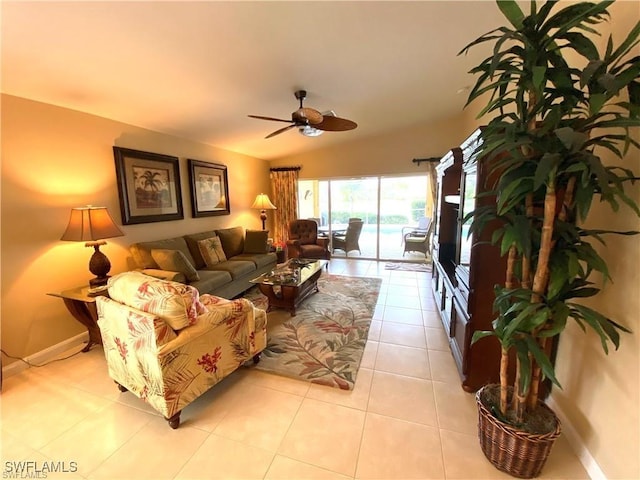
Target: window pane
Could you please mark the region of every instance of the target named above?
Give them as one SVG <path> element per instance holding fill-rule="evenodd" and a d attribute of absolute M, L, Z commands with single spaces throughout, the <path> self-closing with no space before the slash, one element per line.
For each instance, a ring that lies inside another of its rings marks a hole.
<path fill-rule="evenodd" d="M 411 231 L 413 227 L 418 227 L 421 218 L 425 217 L 427 186 L 427 175 L 400 177 L 385 177 L 381 179 L 381 196 L 380 235 L 381 250 L 380 258 L 389 260 L 400 259 L 424 259 L 424 255 L 419 252 L 404 252 L 403 235 Z"/>
<path fill-rule="evenodd" d="M 298 184 L 298 218 L 311 218 L 316 220 L 320 226 L 328 225 L 329 210 L 328 201 L 328 182 L 315 180 L 300 180 Z"/>
<path fill-rule="evenodd" d="M 324 232 L 344 232 L 348 229 L 349 219 L 356 218 L 362 219 L 363 227 L 357 242 L 360 252 L 356 249 L 349 251 L 349 257 L 388 260 L 409 260 L 424 261 L 425 255 L 420 252 L 404 252 L 404 234 L 418 228 L 425 215 L 428 180 L 426 175 L 401 177 L 368 177 L 353 179 L 319 180 L 299 180 L 299 218 L 315 218 Z M 344 257 L 346 253 L 341 249 L 333 250 L 333 256 Z M 381 196 L 380 207 L 380 214 L 378 214 L 378 192 Z"/>
<path fill-rule="evenodd" d="M 349 256 L 358 256 L 366 258 L 377 258 L 377 206 L 378 178 L 359 178 L 359 179 L 337 180 L 331 180 L 330 190 L 331 194 L 331 226 L 333 232 L 347 232 L 350 219 L 361 219 L 364 223 L 359 236 L 351 239 L 353 248 L 349 253 Z M 344 256 L 346 252 L 342 249 L 334 250 L 335 256 Z"/>

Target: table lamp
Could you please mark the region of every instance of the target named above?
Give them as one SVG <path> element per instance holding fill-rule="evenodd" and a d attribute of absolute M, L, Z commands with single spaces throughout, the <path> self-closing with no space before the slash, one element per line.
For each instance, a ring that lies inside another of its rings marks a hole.
<path fill-rule="evenodd" d="M 256 198 L 251 208 L 256 209 L 260 209 L 261 211 L 260 218 L 262 222 L 262 230 L 266 230 L 266 225 L 265 227 L 267 217 L 266 212 L 267 209 L 276 209 L 277 207 L 273 205 L 269 198 L 267 194 L 260 193 Z"/>
<path fill-rule="evenodd" d="M 94 252 L 89 263 L 89 269 L 96 277 L 91 279 L 89 283 L 91 287 L 95 287 L 105 285 L 109 277 L 108 275 L 111 265 L 107 257 L 100 251 L 99 247 L 107 243 L 102 239 L 123 236 L 124 234 L 114 223 L 106 207 L 96 207 L 90 206 L 84 207 L 72 208 L 68 225 L 61 239 L 64 241 L 85 241 L 85 247 L 94 247 Z"/>

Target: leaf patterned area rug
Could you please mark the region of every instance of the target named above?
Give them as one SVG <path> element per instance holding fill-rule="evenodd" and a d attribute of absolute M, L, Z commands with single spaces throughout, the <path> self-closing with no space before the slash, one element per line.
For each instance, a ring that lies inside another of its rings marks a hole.
<path fill-rule="evenodd" d="M 324 274 L 318 280 L 319 291 L 309 296 L 296 310 L 296 316 L 291 316 L 287 311 L 275 309 L 268 314 L 268 343 L 256 368 L 262 370 L 306 381 L 347 390 L 353 389 L 365 346 L 373 314 L 382 282 L 381 278 L 352 277 Z M 262 294 L 252 290 L 248 297 L 253 301 L 260 300 L 249 297 Z"/>

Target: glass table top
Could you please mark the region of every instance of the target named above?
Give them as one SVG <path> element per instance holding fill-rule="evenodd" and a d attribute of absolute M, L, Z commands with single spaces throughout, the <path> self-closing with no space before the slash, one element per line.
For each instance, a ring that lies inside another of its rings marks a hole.
<path fill-rule="evenodd" d="M 327 264 L 327 260 L 318 260 L 295 258 L 289 260 L 284 264 L 276 268 L 271 271 L 251 280 L 251 283 L 258 284 L 262 284 L 278 286 L 300 286 Z"/>

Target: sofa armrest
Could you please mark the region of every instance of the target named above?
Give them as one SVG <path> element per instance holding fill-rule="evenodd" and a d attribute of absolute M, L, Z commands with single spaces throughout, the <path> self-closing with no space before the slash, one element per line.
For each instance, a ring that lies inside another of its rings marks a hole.
<path fill-rule="evenodd" d="M 157 269 L 149 269 L 142 269 L 141 273 L 160 279 L 182 283 L 187 283 L 187 279 L 183 273 L 165 270 Z"/>
<path fill-rule="evenodd" d="M 289 239 L 285 241 L 288 246 L 296 246 L 296 247 L 300 245 L 300 241 L 297 239 Z"/>

